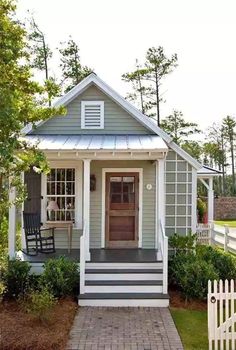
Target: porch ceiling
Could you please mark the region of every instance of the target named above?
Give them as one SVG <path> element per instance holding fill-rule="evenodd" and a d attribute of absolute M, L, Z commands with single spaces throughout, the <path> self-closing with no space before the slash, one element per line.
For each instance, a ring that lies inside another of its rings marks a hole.
<path fill-rule="evenodd" d="M 168 147 L 162 138 L 157 135 L 28 135 L 23 138 L 33 145 L 37 145 L 39 149 L 47 151 L 94 151 L 94 152 L 101 151 L 121 152 L 123 151 L 130 152 L 134 151 L 143 152 L 168 152 Z"/>

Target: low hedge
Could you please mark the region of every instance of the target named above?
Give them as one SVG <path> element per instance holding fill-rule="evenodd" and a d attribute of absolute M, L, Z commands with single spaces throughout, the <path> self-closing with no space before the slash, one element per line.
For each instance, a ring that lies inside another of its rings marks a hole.
<path fill-rule="evenodd" d="M 180 290 L 184 297 L 187 299 L 195 298 L 203 300 L 207 298 L 207 285 L 208 280 L 231 279 L 236 279 L 236 257 L 235 257 L 229 253 L 225 253 L 222 249 L 210 246 L 197 245 L 189 238 L 181 239 L 180 240 L 176 234 L 170 241 L 175 253 L 170 260 L 169 265 L 169 285 L 174 288 Z"/>

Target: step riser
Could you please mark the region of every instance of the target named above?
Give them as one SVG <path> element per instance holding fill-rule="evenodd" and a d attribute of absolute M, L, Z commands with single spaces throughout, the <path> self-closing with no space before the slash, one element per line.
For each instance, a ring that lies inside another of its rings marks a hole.
<path fill-rule="evenodd" d="M 162 293 L 162 286 L 155 286 L 157 285 L 152 286 L 148 285 L 148 286 L 135 285 L 129 286 L 110 286 L 106 285 L 102 286 L 98 286 L 94 285 L 96 286 L 85 286 L 85 293 Z"/>
<path fill-rule="evenodd" d="M 145 299 L 113 299 L 115 300 L 107 299 L 80 299 L 77 303 L 81 306 L 85 306 L 104 307 L 168 307 L 169 305 L 169 299 L 153 299 L 149 300 Z"/>
<path fill-rule="evenodd" d="M 86 273 L 85 276 L 85 280 L 90 281 L 100 280 L 105 281 L 117 281 L 115 280 L 123 281 L 121 280 L 129 281 L 142 280 L 146 281 L 151 280 L 159 280 L 159 281 L 163 279 L 163 274 L 153 273 L 147 273 L 143 274 L 139 273 L 131 274 L 133 273 L 119 274 L 96 274 L 92 274 Z"/>
<path fill-rule="evenodd" d="M 86 269 L 116 269 L 114 268 L 123 269 L 121 268 L 128 269 L 142 269 L 140 268 L 147 269 L 162 269 L 163 267 L 163 263 L 161 262 L 157 262 L 159 263 L 86 263 Z"/>

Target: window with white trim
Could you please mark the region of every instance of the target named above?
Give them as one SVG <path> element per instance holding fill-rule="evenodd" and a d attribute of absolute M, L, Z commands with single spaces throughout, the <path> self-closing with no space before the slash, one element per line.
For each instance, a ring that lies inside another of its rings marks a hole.
<path fill-rule="evenodd" d="M 52 168 L 46 179 L 46 203 L 47 217 L 47 221 L 75 221 L 76 192 L 75 172 L 75 168 Z"/>
<path fill-rule="evenodd" d="M 84 129 L 104 129 L 104 101 L 81 101 L 81 128 Z"/>

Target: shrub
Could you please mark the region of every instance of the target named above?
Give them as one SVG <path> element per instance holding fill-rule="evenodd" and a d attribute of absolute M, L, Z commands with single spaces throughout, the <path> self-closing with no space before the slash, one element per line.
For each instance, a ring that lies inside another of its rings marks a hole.
<path fill-rule="evenodd" d="M 169 262 L 169 272 L 168 270 L 169 284 L 170 286 L 180 288 L 179 283 L 179 276 L 181 272 L 182 270 L 183 272 L 183 266 L 190 263 L 191 262 L 195 261 L 196 257 L 195 256 L 192 252 L 188 252 L 187 254 L 184 252 L 179 252 L 177 255 L 172 258 Z"/>
<path fill-rule="evenodd" d="M 6 295 L 9 297 L 17 298 L 21 295 L 23 295 L 28 291 L 30 283 L 30 274 L 29 276 L 30 269 L 30 265 L 26 262 L 18 260 L 8 260 L 8 261 L 5 267 L 4 266 L 1 273 L 2 275 L 2 280 L 5 285 L 6 289 Z"/>
<path fill-rule="evenodd" d="M 0 282 L 0 303 L 2 301 L 6 288 L 3 282 L 1 280 Z"/>
<path fill-rule="evenodd" d="M 206 262 L 206 261 L 196 258 L 189 261 L 184 264 L 178 266 L 176 270 L 176 279 L 181 290 L 186 299 L 196 298 L 201 299 L 206 299 L 207 296 L 208 280 L 218 279 L 218 275 L 213 265 Z"/>
<path fill-rule="evenodd" d="M 228 279 L 228 280 L 232 279 L 236 279 L 236 259 L 232 254 L 224 252 L 222 249 L 210 246 L 199 245 L 196 249 L 196 253 L 199 258 L 213 265 L 219 276 L 219 278 L 223 280 Z"/>
<path fill-rule="evenodd" d="M 49 320 L 51 315 L 51 312 L 56 303 L 56 299 L 53 295 L 51 291 L 46 287 L 44 287 L 40 290 L 34 291 L 29 292 L 29 293 L 23 302 L 23 306 L 26 311 L 37 319 L 43 322 L 45 322 Z"/>
<path fill-rule="evenodd" d="M 181 236 L 176 233 L 169 238 L 169 243 L 170 247 L 174 248 L 176 252 L 186 250 L 186 251 L 195 249 L 196 239 L 196 234 L 190 234 L 186 236 Z"/>
<path fill-rule="evenodd" d="M 78 291 L 79 283 L 79 275 L 77 263 L 73 262 L 68 259 L 64 257 L 61 257 L 57 259 L 51 259 L 46 262 L 44 266 L 44 271 L 41 277 L 41 281 L 44 286 L 49 286 L 54 296 L 58 297 L 62 297 L 72 295 Z"/>
<path fill-rule="evenodd" d="M 0 259 L 6 256 L 7 256 L 8 237 L 8 222 L 7 217 L 3 216 L 0 225 Z"/>
<path fill-rule="evenodd" d="M 199 222 L 202 223 L 204 218 L 205 212 L 206 214 L 207 208 L 206 203 L 200 198 L 198 198 L 197 201 L 197 209 Z"/>

